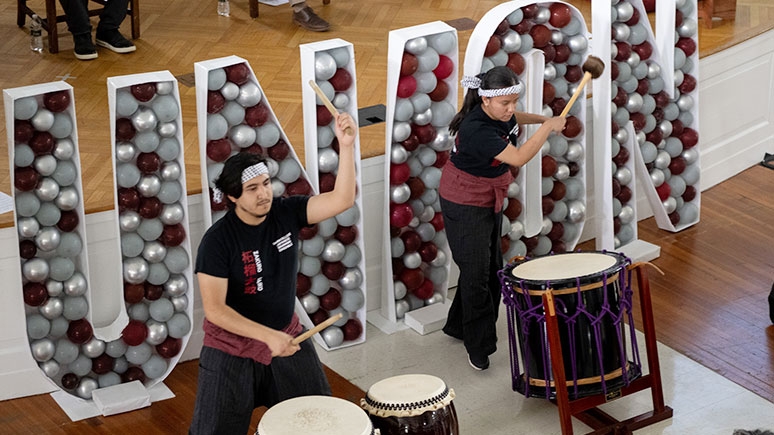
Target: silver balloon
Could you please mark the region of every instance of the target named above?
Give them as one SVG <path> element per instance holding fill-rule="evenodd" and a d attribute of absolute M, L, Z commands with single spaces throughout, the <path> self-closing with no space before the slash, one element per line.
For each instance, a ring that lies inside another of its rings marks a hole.
<path fill-rule="evenodd" d="M 339 326 L 332 325 L 327 328 L 321 332 L 322 337 L 327 345 L 332 348 L 339 347 L 342 343 L 344 339 L 344 335 L 342 330 Z"/>
<path fill-rule="evenodd" d="M 137 153 L 135 146 L 131 143 L 127 142 L 123 142 L 116 144 L 115 152 L 117 161 L 124 163 L 132 162 Z"/>
<path fill-rule="evenodd" d="M 622 207 L 620 212 L 617 217 L 620 219 L 621 223 L 625 225 L 630 223 L 634 220 L 635 216 L 634 210 L 631 205 L 626 205 Z"/>
<path fill-rule="evenodd" d="M 164 123 L 158 125 L 157 130 L 160 136 L 166 138 L 170 138 L 175 136 L 177 132 L 177 122 L 168 122 Z"/>
<path fill-rule="evenodd" d="M 55 297 L 59 296 L 63 293 L 64 287 L 62 282 L 49 279 L 45 283 L 47 291 L 49 297 Z"/>
<path fill-rule="evenodd" d="M 166 246 L 157 240 L 153 240 L 145 243 L 142 253 L 142 257 L 149 263 L 158 263 L 164 260 L 167 251 Z"/>
<path fill-rule="evenodd" d="M 188 284 L 187 280 L 184 275 L 176 274 L 172 274 L 169 278 L 164 284 L 164 289 L 169 296 L 176 296 L 185 295 L 188 290 Z"/>
<path fill-rule="evenodd" d="M 75 272 L 70 278 L 64 281 L 63 285 L 63 289 L 64 293 L 68 296 L 81 296 L 85 294 L 88 287 L 87 281 L 84 276 L 81 272 Z"/>
<path fill-rule="evenodd" d="M 341 261 L 344 256 L 346 249 L 343 243 L 336 239 L 330 239 L 325 242 L 323 250 L 321 254 L 323 260 L 327 262 L 336 262 Z"/>
<path fill-rule="evenodd" d="M 614 176 L 620 183 L 620 184 L 625 186 L 631 183 L 633 176 L 632 171 L 627 167 L 623 166 L 617 169 Z"/>
<path fill-rule="evenodd" d="M 133 125 L 137 132 L 141 132 L 148 131 L 155 129 L 158 123 L 158 119 L 155 113 L 151 109 L 142 107 L 132 116 L 131 120 Z"/>
<path fill-rule="evenodd" d="M 448 129 L 445 131 L 438 131 L 433 141 L 428 144 L 430 148 L 436 151 L 440 152 L 450 150 L 454 145 L 454 138 L 448 133 Z"/>
<path fill-rule="evenodd" d="M 74 210 L 79 203 L 80 198 L 78 192 L 77 188 L 70 186 L 62 188 L 59 192 L 54 201 L 58 208 L 64 211 Z"/>
<path fill-rule="evenodd" d="M 22 266 L 22 272 L 25 279 L 34 282 L 43 282 L 48 278 L 49 272 L 49 266 L 46 260 L 41 258 L 33 258 L 26 261 Z"/>
<path fill-rule="evenodd" d="M 657 187 L 664 183 L 665 179 L 665 175 L 662 169 L 654 168 L 650 171 L 650 176 L 652 183 L 654 187 Z"/>
<path fill-rule="evenodd" d="M 172 302 L 175 312 L 186 312 L 188 307 L 188 299 L 186 295 L 182 295 L 176 296 L 170 298 L 171 303 Z"/>
<path fill-rule="evenodd" d="M 257 84 L 249 80 L 248 82 L 240 86 L 239 90 L 239 94 L 236 99 L 239 104 L 245 107 L 250 107 L 254 106 L 260 102 L 262 98 L 262 94 L 261 90 Z"/>
<path fill-rule="evenodd" d="M 228 135 L 232 143 L 237 146 L 241 148 L 245 148 L 250 146 L 256 141 L 257 135 L 256 130 L 248 125 L 244 124 L 240 124 L 242 125 L 237 125 L 231 128 Z"/>
<path fill-rule="evenodd" d="M 565 156 L 568 161 L 574 162 L 578 162 L 582 160 L 584 156 L 584 150 L 581 144 L 578 142 L 573 141 L 573 142 L 568 143 L 568 147 L 567 152 Z"/>
<path fill-rule="evenodd" d="M 406 42 L 405 46 L 405 50 L 410 53 L 415 55 L 423 53 L 427 49 L 428 45 L 427 39 L 424 37 L 417 37 Z"/>
<path fill-rule="evenodd" d="M 341 286 L 343 290 L 347 290 L 357 288 L 361 286 L 363 282 L 363 276 L 361 271 L 357 268 L 348 268 L 344 274 L 338 281 Z"/>
<path fill-rule="evenodd" d="M 409 304 L 405 299 L 401 299 L 401 300 L 396 301 L 395 308 L 396 312 L 396 316 L 399 320 L 400 319 L 404 318 L 406 313 L 408 312 L 410 308 Z"/>
<path fill-rule="evenodd" d="M 406 122 L 397 122 L 393 124 L 392 139 L 393 142 L 401 142 L 409 138 L 411 131 L 411 127 L 410 123 Z"/>
<path fill-rule="evenodd" d="M 59 230 L 55 227 L 44 227 L 39 231 L 35 237 L 35 243 L 39 250 L 44 251 L 50 251 L 54 250 L 59 246 L 61 239 L 61 234 Z"/>
<path fill-rule="evenodd" d="M 436 256 L 430 263 L 431 266 L 436 267 L 443 267 L 447 265 L 447 256 L 444 250 L 438 250 Z"/>
<path fill-rule="evenodd" d="M 403 263 L 407 268 L 412 269 L 417 269 L 422 263 L 421 255 L 417 252 L 411 252 L 403 255 L 402 258 Z"/>
<path fill-rule="evenodd" d="M 670 196 L 662 202 L 662 206 L 663 206 L 666 213 L 669 214 L 675 211 L 676 209 L 676 202 L 675 198 Z"/>
<path fill-rule="evenodd" d="M 30 345 L 33 357 L 36 361 L 40 362 L 44 362 L 50 360 L 54 356 L 56 348 L 54 342 L 50 339 L 44 338 L 39 340 L 33 341 Z"/>
<path fill-rule="evenodd" d="M 585 205 L 580 201 L 574 200 L 567 203 L 568 208 L 568 212 L 567 219 L 572 223 L 577 223 L 582 222 L 585 218 Z"/>
<path fill-rule="evenodd" d="M 126 281 L 133 284 L 140 284 L 147 278 L 149 270 L 147 262 L 143 259 L 138 257 L 134 257 L 125 260 L 123 264 L 123 274 Z"/>
<path fill-rule="evenodd" d="M 157 175 L 153 174 L 148 174 L 142 176 L 136 186 L 137 190 L 142 196 L 147 198 L 156 196 L 159 192 L 161 188 L 161 181 Z"/>
<path fill-rule="evenodd" d="M 337 64 L 335 58 L 327 52 L 315 52 L 315 64 L 314 62 L 315 80 L 319 81 L 328 80 L 333 77 L 337 69 Z"/>
<path fill-rule="evenodd" d="M 83 399 L 88 400 L 92 399 L 92 394 L 95 389 L 99 388 L 99 384 L 95 379 L 88 377 L 83 377 L 80 382 L 76 389 L 77 395 Z"/>
<path fill-rule="evenodd" d="M 54 114 L 50 111 L 44 108 L 39 108 L 35 115 L 29 120 L 37 131 L 48 131 L 52 126 L 54 122 Z"/>
<path fill-rule="evenodd" d="M 54 156 L 48 154 L 36 157 L 33 163 L 34 168 L 40 175 L 45 177 L 53 174 L 56 170 L 58 165 L 57 160 Z"/>
<path fill-rule="evenodd" d="M 139 226 L 142 220 L 139 214 L 135 211 L 131 210 L 123 211 L 119 216 L 119 226 L 122 232 L 131 232 L 136 230 Z"/>
<path fill-rule="evenodd" d="M 655 167 L 662 170 L 668 168 L 671 162 L 671 158 L 668 152 L 664 150 L 660 150 L 654 162 Z"/>
<path fill-rule="evenodd" d="M 315 294 L 309 293 L 300 298 L 301 305 L 308 314 L 312 314 L 319 310 L 320 306 L 319 298 Z"/>
<path fill-rule="evenodd" d="M 501 37 L 502 42 L 501 46 L 503 50 L 507 53 L 511 53 L 518 52 L 521 46 L 521 38 L 518 32 L 510 29 Z"/>
<path fill-rule="evenodd" d="M 168 225 L 172 225 L 180 223 L 184 220 L 185 214 L 182 205 L 178 202 L 169 204 L 165 204 L 162 208 L 159 218 L 163 224 Z"/>
<path fill-rule="evenodd" d="M 330 148 L 325 148 L 319 151 L 318 158 L 318 170 L 322 173 L 331 173 L 335 171 L 338 167 L 339 162 L 338 155 L 334 149 Z"/>
<path fill-rule="evenodd" d="M 343 111 L 347 111 L 349 106 L 350 100 L 348 95 L 344 92 L 337 92 L 331 101 L 334 106 L 338 109 Z"/>
<path fill-rule="evenodd" d="M 415 113 L 412 119 L 413 123 L 420 126 L 426 125 L 430 123 L 432 119 L 432 111 L 429 107 L 428 109 L 422 112 Z"/>
<path fill-rule="evenodd" d="M 50 320 L 52 320 L 61 316 L 64 308 L 64 304 L 60 298 L 51 298 L 50 296 L 44 304 L 38 307 L 38 309 L 41 315 Z"/>
<path fill-rule="evenodd" d="M 166 323 L 161 322 L 153 320 L 149 320 L 147 324 L 148 335 L 146 339 L 147 343 L 154 346 L 162 343 L 168 336 L 168 332 L 167 328 Z M 159 299 L 162 300 L 167 300 L 165 299 Z"/>
<path fill-rule="evenodd" d="M 17 220 L 17 230 L 20 236 L 26 238 L 30 238 L 36 235 L 40 228 L 38 221 L 33 217 L 22 217 Z"/>
<path fill-rule="evenodd" d="M 39 366 L 42 371 L 50 378 L 54 378 L 60 371 L 60 367 L 59 363 L 52 359 L 42 362 Z"/>
<path fill-rule="evenodd" d="M 81 345 L 81 350 L 84 355 L 90 358 L 95 358 L 101 355 L 106 350 L 106 344 L 103 340 L 93 337 L 88 341 Z"/>
<path fill-rule="evenodd" d="M 160 171 L 161 178 L 166 181 L 175 180 L 179 179 L 182 173 L 182 169 L 179 163 L 174 161 L 168 161 L 163 164 Z"/>
<path fill-rule="evenodd" d="M 398 164 L 406 162 L 408 156 L 408 152 L 401 144 L 394 143 L 391 147 L 391 153 L 390 151 L 391 159 L 391 163 Z"/>

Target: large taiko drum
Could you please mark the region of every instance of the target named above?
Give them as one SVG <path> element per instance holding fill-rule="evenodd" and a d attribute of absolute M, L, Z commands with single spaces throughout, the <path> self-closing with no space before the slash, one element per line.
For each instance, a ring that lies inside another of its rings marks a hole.
<path fill-rule="evenodd" d="M 555 303 L 568 393 L 571 399 L 598 394 L 615 395 L 620 389 L 642 374 L 632 315 L 632 293 L 628 268 L 631 261 L 622 254 L 607 252 L 574 252 L 512 261 L 499 273 L 502 286 L 502 293 L 507 313 L 513 389 L 531 397 L 556 398 L 556 388 L 553 379 L 542 295 L 550 289 Z M 517 348 L 521 351 L 523 370 L 520 366 Z"/>
<path fill-rule="evenodd" d="M 329 396 L 314 395 L 299 397 L 285 400 L 269 408 L 260 419 L 255 435 L 297 435 L 304 434 L 327 435 L 379 435 L 379 431 L 374 429 L 367 413 L 355 404 L 346 400 Z"/>
<path fill-rule="evenodd" d="M 361 399 L 361 405 L 368 413 L 375 428 L 380 430 L 381 435 L 411 434 L 418 435 L 458 435 L 459 431 L 456 411 L 452 402 L 454 395 L 453 389 L 448 388 L 443 380 L 435 376 L 422 374 L 410 374 L 391 377 L 373 384 L 368 390 L 365 398 Z"/>

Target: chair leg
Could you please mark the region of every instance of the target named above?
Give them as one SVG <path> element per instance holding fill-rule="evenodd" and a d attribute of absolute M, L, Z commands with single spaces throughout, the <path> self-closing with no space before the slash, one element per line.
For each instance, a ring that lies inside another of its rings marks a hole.
<path fill-rule="evenodd" d="M 131 21 L 131 25 L 132 39 L 139 39 L 141 30 L 140 27 L 140 21 L 139 0 L 131 0 L 131 13 L 130 17 Z"/>
<path fill-rule="evenodd" d="M 26 19 L 26 0 L 17 0 L 17 26 L 20 27 L 24 27 Z"/>
<path fill-rule="evenodd" d="M 257 18 L 259 15 L 259 5 L 258 0 L 249 0 L 249 13 L 251 18 Z"/>
<path fill-rule="evenodd" d="M 54 54 L 59 52 L 58 43 L 57 19 L 56 0 L 46 0 L 46 16 L 48 37 L 49 47 L 49 52 Z"/>

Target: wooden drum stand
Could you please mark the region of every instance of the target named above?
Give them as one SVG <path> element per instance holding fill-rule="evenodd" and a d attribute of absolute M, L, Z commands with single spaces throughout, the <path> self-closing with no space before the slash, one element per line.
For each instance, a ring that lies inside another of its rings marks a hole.
<path fill-rule="evenodd" d="M 595 430 L 591 434 L 630 434 L 635 430 L 672 417 L 673 409 L 665 405 L 664 401 L 648 278 L 643 266 L 650 264 L 641 262 L 630 265 L 627 269 L 636 271 L 639 292 L 641 313 L 645 338 L 649 374 L 636 379 L 618 391 L 598 394 L 570 400 L 568 390 L 564 388 L 556 388 L 556 399 L 552 400 L 558 407 L 563 435 L 573 435 L 571 418 L 574 416 Z M 553 296 L 550 290 L 543 293 L 543 301 L 553 377 L 556 386 L 567 384 L 561 347 L 559 331 Z M 596 407 L 609 401 L 638 392 L 647 388 L 651 389 L 653 409 L 647 412 L 625 420 L 619 421 Z"/>

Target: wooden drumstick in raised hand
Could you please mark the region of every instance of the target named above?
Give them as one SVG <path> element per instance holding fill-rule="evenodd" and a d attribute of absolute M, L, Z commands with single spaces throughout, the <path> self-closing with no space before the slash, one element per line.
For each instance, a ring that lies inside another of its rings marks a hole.
<path fill-rule="evenodd" d="M 309 80 L 309 84 L 326 107 L 334 118 L 335 118 L 338 113 L 337 109 L 335 107 L 319 87 L 314 80 Z M 352 128 L 348 127 L 344 131 L 344 133 L 351 136 L 353 133 Z"/>
<path fill-rule="evenodd" d="M 573 105 L 584 89 L 586 85 L 592 78 L 596 79 L 601 75 L 604 70 L 605 66 L 604 62 L 599 58 L 595 56 L 589 56 L 582 66 L 582 70 L 584 71 L 584 75 L 576 90 L 559 116 L 563 117 L 566 116 Z"/>
<path fill-rule="evenodd" d="M 299 335 L 292 340 L 292 344 L 296 345 L 299 344 L 315 334 L 323 330 L 337 321 L 343 317 L 343 313 L 338 313 L 335 315 L 330 317 L 324 321 L 320 323 L 311 329 Z"/>

